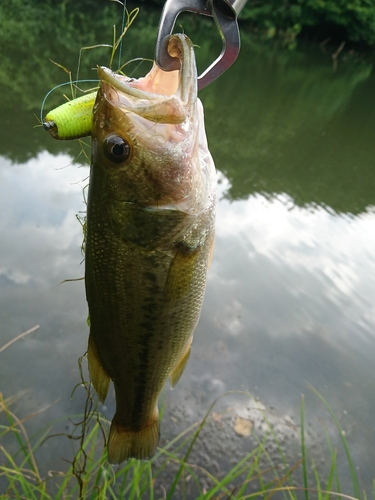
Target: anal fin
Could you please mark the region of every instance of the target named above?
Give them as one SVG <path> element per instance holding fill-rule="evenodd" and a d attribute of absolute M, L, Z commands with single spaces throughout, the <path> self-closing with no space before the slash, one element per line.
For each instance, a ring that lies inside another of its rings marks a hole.
<path fill-rule="evenodd" d="M 193 337 L 191 336 L 181 356 L 173 368 L 169 375 L 170 384 L 171 390 L 175 387 L 182 375 L 184 371 L 190 356 L 191 346 Z"/>
<path fill-rule="evenodd" d="M 90 378 L 96 392 L 97 392 L 100 402 L 103 404 L 106 398 L 110 382 L 111 379 L 103 367 L 99 356 L 95 341 L 90 333 L 89 337 L 88 346 L 88 366 Z"/>

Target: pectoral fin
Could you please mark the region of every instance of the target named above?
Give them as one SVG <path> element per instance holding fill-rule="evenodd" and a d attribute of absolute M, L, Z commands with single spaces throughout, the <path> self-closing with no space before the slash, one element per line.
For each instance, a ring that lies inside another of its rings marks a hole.
<path fill-rule="evenodd" d="M 196 271 L 197 259 L 200 256 L 201 246 L 194 248 L 189 247 L 182 242 L 179 246 L 169 271 L 164 292 L 165 299 L 168 301 L 175 301 L 180 299 L 186 295 L 191 288 L 191 282 Z"/>
<path fill-rule="evenodd" d="M 193 338 L 192 336 L 191 336 L 183 353 L 172 370 L 169 376 L 171 390 L 175 387 L 183 373 L 189 359 L 191 350 L 191 346 Z"/>
<path fill-rule="evenodd" d="M 99 356 L 95 341 L 90 333 L 89 337 L 88 346 L 88 366 L 90 378 L 96 392 L 97 392 L 100 402 L 103 404 L 106 398 L 109 386 L 110 381 L 110 377 L 104 369 Z"/>

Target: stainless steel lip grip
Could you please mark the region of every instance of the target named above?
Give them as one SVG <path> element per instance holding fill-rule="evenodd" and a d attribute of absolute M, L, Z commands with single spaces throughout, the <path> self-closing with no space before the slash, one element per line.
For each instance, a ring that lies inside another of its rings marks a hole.
<path fill-rule="evenodd" d="M 208 85 L 217 78 L 229 68 L 237 58 L 240 48 L 240 38 L 237 17 L 248 0 L 167 0 L 164 6 L 160 21 L 156 44 L 155 59 L 157 65 L 165 71 L 170 71 L 179 69 L 179 62 L 178 58 L 171 57 L 167 51 L 168 38 L 172 33 L 177 17 L 181 12 L 186 11 L 197 13 L 213 17 L 222 39 L 223 45 L 221 53 L 218 57 L 198 78 L 198 90 L 200 90 Z"/>

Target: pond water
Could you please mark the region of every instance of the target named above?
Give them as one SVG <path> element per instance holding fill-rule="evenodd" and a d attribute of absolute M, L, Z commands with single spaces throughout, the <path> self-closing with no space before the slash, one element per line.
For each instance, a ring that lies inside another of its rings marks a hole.
<path fill-rule="evenodd" d="M 205 109 L 208 140 L 218 171 L 218 205 L 216 242 L 201 319 L 195 334 L 191 358 L 177 389 L 165 392 L 167 411 L 161 427 L 164 441 L 204 415 L 214 398 L 231 389 L 248 391 L 276 424 L 298 425 L 301 394 L 305 394 L 310 452 L 322 467 L 329 462 L 325 432 L 338 447 L 339 437 L 330 415 L 308 386 L 314 386 L 331 405 L 344 431 L 364 488 L 369 492 L 375 476 L 375 386 L 374 382 L 375 332 L 375 170 L 374 166 L 375 84 L 372 62 L 343 52 L 334 66 L 330 55 L 335 49 L 305 46 L 292 52 L 274 44 L 254 41 L 243 31 L 241 55 L 235 65 L 217 81 L 200 93 Z M 83 277 L 82 229 L 75 215 L 84 212 L 83 187 L 87 184 L 88 169 L 83 160 L 72 163 L 80 149 L 76 143 L 56 143 L 40 128 L 33 129 L 37 107 L 50 87 L 67 78 L 46 59 L 54 57 L 53 48 L 45 57 L 45 64 L 32 77 L 21 72 L 17 86 L 7 85 L 6 76 L 1 75 L 0 87 L 7 87 L 7 98 L 1 105 L 3 133 L 0 137 L 0 255 L 0 347 L 21 333 L 39 324 L 40 328 L 0 353 L 0 390 L 6 397 L 20 395 L 11 408 L 21 418 L 48 407 L 27 422 L 31 433 L 57 419 L 53 431 L 71 429 L 71 424 L 65 417 L 83 412 L 85 392 L 70 393 L 80 380 L 77 360 L 86 350 L 88 331 L 86 323 L 87 311 L 83 281 L 61 283 L 66 279 Z M 207 441 L 194 458 L 203 466 L 225 468 L 240 450 L 248 450 L 251 442 L 229 433 L 214 437 L 207 433 Z M 63 458 L 72 459 L 70 442 L 63 437 L 48 439 L 37 452 L 46 469 L 65 469 Z M 202 40 L 204 29 L 198 21 L 187 33 L 203 47 L 198 55 L 200 66 L 217 56 L 218 42 L 214 35 Z M 152 24 L 140 44 L 130 35 L 122 57 L 152 57 L 156 27 Z M 228 407 L 247 417 L 250 396 L 233 394 L 222 400 L 215 415 L 224 415 Z M 352 492 L 342 449 L 337 458 L 347 493 Z M 80 44 L 58 63 L 75 66 Z M 9 56 L 10 74 L 16 75 L 23 59 Z M 113 397 L 100 409 L 110 419 L 114 409 Z M 290 438 L 291 459 L 299 460 L 294 441 Z M 108 59 L 108 53 L 89 56 Z M 233 423 L 233 414 L 222 422 Z M 40 43 L 40 54 L 47 53 Z"/>

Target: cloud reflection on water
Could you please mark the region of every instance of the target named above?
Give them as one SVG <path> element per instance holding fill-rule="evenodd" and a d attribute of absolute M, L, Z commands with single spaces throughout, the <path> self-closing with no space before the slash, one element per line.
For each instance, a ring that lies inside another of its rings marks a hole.
<path fill-rule="evenodd" d="M 23 398 L 21 414 L 27 414 L 62 396 L 62 402 L 32 423 L 40 427 L 40 421 L 50 421 L 54 418 L 73 411 L 69 395 L 77 380 L 77 358 L 84 353 L 87 340 L 86 309 L 83 282 L 60 284 L 65 279 L 83 277 L 82 256 L 80 250 L 82 231 L 75 214 L 84 209 L 82 191 L 88 171 L 71 164 L 71 158 L 66 155 L 54 156 L 45 152 L 23 164 L 13 164 L 6 159 L 0 157 L 0 229 L 2 236 L 0 240 L 0 294 L 2 327 L 0 333 L 0 346 L 35 325 L 40 324 L 39 330 L 14 344 L 2 354 L 0 363 L 4 395 L 11 396 L 22 390 L 28 390 L 29 397 Z M 81 412 L 82 405 L 81 401 L 76 407 Z"/>
<path fill-rule="evenodd" d="M 211 280 L 227 280 L 226 287 L 233 290 L 233 280 L 237 282 L 237 289 L 234 293 L 235 300 L 257 316 L 263 308 L 264 315 L 260 323 L 273 336 L 295 334 L 301 327 L 295 328 L 298 317 L 307 328 L 312 323 L 330 324 L 335 332 L 332 341 L 337 342 L 346 336 L 346 341 L 357 345 L 358 335 L 369 336 L 374 333 L 374 305 L 370 298 L 375 296 L 375 264 L 371 256 L 371 249 L 375 247 L 375 210 L 370 210 L 356 217 L 335 214 L 323 207 L 317 206 L 305 208 L 296 207 L 288 196 L 280 195 L 270 200 L 259 194 L 240 201 L 230 202 L 221 196 L 228 188 L 228 182 L 221 174 L 219 186 L 221 201 L 218 207 L 216 258 L 213 263 Z M 230 253 L 233 261 L 229 264 L 223 262 L 224 256 L 228 260 Z M 270 328 L 276 316 L 279 321 Z M 232 307 L 238 310 L 238 304 Z"/>
<path fill-rule="evenodd" d="M 4 236 L 0 241 L 0 252 L 2 256 L 0 267 L 0 279 L 23 285 L 43 287 L 69 277 L 77 270 L 76 249 L 80 247 L 82 239 L 82 231 L 75 215 L 84 208 L 82 190 L 88 171 L 71 164 L 71 158 L 66 155 L 53 156 L 45 152 L 24 164 L 12 164 L 6 159 L 0 159 L 1 167 L 0 179 L 1 185 L 0 210 L 3 215 L 1 219 L 1 232 Z"/>

